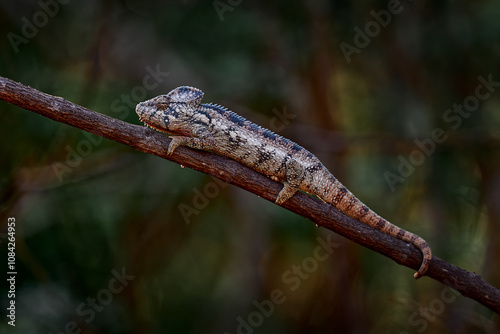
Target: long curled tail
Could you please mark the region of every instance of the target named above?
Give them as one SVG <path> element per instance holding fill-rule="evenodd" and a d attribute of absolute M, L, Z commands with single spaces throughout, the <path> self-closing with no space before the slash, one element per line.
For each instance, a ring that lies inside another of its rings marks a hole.
<path fill-rule="evenodd" d="M 325 169 L 325 174 L 321 178 L 329 181 L 323 183 L 321 187 L 317 187 L 316 195 L 326 202 L 333 205 L 345 214 L 370 226 L 389 235 L 410 243 L 419 248 L 423 256 L 422 264 L 414 276 L 417 279 L 423 276 L 428 269 L 432 256 L 431 249 L 425 240 L 417 235 L 404 230 L 392 224 L 374 212 L 359 200 L 330 173 Z"/>

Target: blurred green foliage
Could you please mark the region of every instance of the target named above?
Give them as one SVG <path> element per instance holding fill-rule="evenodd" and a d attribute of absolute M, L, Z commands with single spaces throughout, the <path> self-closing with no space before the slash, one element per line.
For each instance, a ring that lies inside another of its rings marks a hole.
<path fill-rule="evenodd" d="M 500 86 L 493 84 L 490 94 L 473 105 L 481 79 L 499 82 L 500 3 L 493 1 L 422 2 L 418 1 L 286 1 L 256 2 L 234 0 L 149 2 L 137 1 L 1 1 L 0 6 L 0 75 L 131 123 L 140 124 L 134 111 L 135 104 L 181 85 L 193 85 L 205 91 L 204 101 L 220 104 L 299 143 L 317 155 L 333 173 L 365 203 L 392 222 L 427 239 L 435 255 L 480 275 L 499 288 L 500 216 Z M 0 323 L 1 332 L 38 333 L 471 333 L 498 333 L 500 325 L 489 310 L 427 278 L 415 282 L 409 270 L 259 198 L 194 171 L 60 124 L 2 102 L 0 106 L 1 259 L 7 269 L 7 217 L 16 217 L 16 327 L 9 326 L 5 317 Z M 321 241 L 333 244 L 332 253 L 320 261 L 315 252 Z M 0 302 L 4 311 L 8 305 L 8 286 L 1 285 Z M 429 144 L 436 129 L 442 129 L 446 139 Z M 466 102 L 472 110 L 461 115 L 452 108 Z M 285 111 L 294 116 L 270 122 Z M 184 206 L 194 208 L 189 216 L 179 208 Z M 427 143 L 428 155 L 416 141 Z M 129 279 L 116 279 L 124 271 Z"/>

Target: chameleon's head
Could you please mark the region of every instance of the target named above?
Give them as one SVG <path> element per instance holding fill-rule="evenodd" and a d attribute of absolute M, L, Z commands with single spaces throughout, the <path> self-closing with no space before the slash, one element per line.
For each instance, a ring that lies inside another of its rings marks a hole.
<path fill-rule="evenodd" d="M 200 104 L 204 94 L 202 91 L 196 88 L 187 86 L 182 86 L 173 90 L 166 95 L 161 95 L 146 101 L 139 103 L 136 107 L 136 112 L 141 120 L 145 125 L 163 132 L 168 132 L 176 134 L 182 127 L 183 123 L 187 120 Z"/>

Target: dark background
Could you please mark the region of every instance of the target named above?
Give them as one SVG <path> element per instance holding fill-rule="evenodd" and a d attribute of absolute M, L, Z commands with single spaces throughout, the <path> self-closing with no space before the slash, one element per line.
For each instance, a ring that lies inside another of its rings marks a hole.
<path fill-rule="evenodd" d="M 496 1 L 278 1 L 262 2 L 230 0 L 149 2 L 141 1 L 0 1 L 0 75 L 130 123 L 139 124 L 134 105 L 185 84 L 204 90 L 204 101 L 221 104 L 251 120 L 293 140 L 314 153 L 360 199 L 391 222 L 426 238 L 436 256 L 475 273 L 500 288 L 500 148 L 500 84 L 481 87 L 483 81 L 500 82 L 500 4 Z M 427 278 L 415 281 L 410 270 L 242 190 L 220 183 L 205 175 L 53 121 L 2 102 L 0 106 L 0 212 L 2 231 L 0 265 L 7 272 L 7 217 L 16 217 L 16 328 L 9 327 L 3 315 L 0 324 L 1 332 L 34 333 L 269 333 L 499 333 L 499 320 L 488 309 Z M 7 285 L 1 284 L 0 303 L 4 312 L 8 302 Z M 315 250 L 329 240 L 333 252 L 326 257 Z M 466 102 L 470 111 L 454 111 Z M 271 301 L 281 292 L 280 304 Z"/>

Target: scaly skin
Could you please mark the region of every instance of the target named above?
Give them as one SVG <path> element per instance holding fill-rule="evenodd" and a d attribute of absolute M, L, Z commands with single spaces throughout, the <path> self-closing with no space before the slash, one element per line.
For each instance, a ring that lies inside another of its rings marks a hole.
<path fill-rule="evenodd" d="M 432 256 L 430 248 L 425 240 L 388 222 L 366 206 L 341 184 L 313 154 L 295 143 L 259 126 L 220 106 L 211 104 L 200 104 L 204 93 L 196 88 L 183 86 L 175 89 L 166 95 L 161 95 L 137 105 L 136 111 L 140 119 L 149 127 L 174 135 L 168 149 L 168 155 L 172 154 L 178 146 L 184 146 L 212 152 L 233 159 L 278 182 L 282 182 L 284 186 L 278 195 L 275 203 L 280 205 L 289 199 L 299 190 L 315 195 L 325 202 L 332 205 L 347 215 L 389 235 L 413 244 L 423 253 L 423 262 L 414 277 L 419 278 L 427 271 Z"/>

